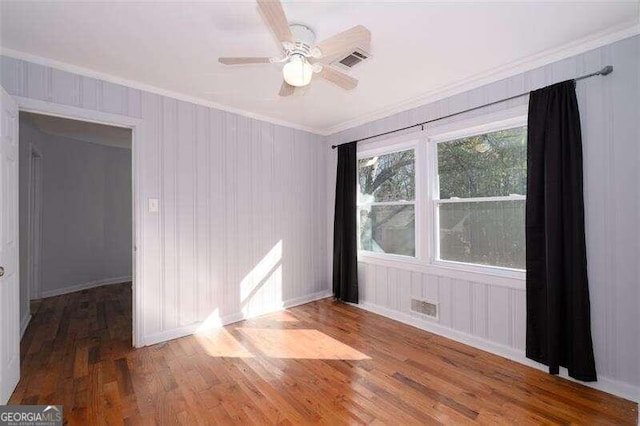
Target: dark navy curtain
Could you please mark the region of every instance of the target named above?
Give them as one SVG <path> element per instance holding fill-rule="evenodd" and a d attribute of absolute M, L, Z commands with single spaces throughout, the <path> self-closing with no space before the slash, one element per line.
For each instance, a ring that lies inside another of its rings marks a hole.
<path fill-rule="evenodd" d="M 532 92 L 529 100 L 528 131 L 526 222 L 526 270 L 527 321 L 526 356 L 547 365 L 551 374 L 557 374 L 560 366 L 567 367 L 571 377 L 585 381 L 596 381 L 596 374 L 592 344 L 584 221 L 582 145 L 580 119 L 575 90 L 575 81 L 570 80 Z"/>

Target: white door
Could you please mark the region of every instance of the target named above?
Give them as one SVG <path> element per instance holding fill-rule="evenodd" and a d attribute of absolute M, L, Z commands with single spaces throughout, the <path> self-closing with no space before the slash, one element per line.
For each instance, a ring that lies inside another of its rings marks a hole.
<path fill-rule="evenodd" d="M 20 376 L 20 336 L 19 313 L 18 213 L 18 110 L 15 101 L 0 86 L 0 232 L 0 404 L 6 404 L 17 384 Z"/>

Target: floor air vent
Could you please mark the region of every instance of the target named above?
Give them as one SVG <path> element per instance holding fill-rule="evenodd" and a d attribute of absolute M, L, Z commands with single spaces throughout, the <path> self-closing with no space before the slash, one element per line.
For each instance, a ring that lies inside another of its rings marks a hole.
<path fill-rule="evenodd" d="M 411 310 L 418 313 L 426 315 L 433 318 L 438 318 L 438 303 L 433 303 L 425 300 L 415 299 L 411 299 Z"/>
<path fill-rule="evenodd" d="M 357 49 L 340 59 L 333 62 L 333 64 L 340 68 L 348 70 L 352 69 L 353 67 L 366 60 L 371 56 L 368 53 L 360 49 Z"/>

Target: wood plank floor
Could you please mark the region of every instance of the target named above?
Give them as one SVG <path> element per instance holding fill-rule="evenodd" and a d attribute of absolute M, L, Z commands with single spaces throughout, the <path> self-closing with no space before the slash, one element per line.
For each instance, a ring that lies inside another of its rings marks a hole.
<path fill-rule="evenodd" d="M 62 404 L 67 424 L 299 424 L 308 423 L 345 424 L 375 423 L 380 424 L 541 424 L 636 424 L 637 404 L 538 371 L 458 343 L 328 299 L 208 332 L 141 349 L 131 349 L 131 285 L 125 284 L 97 288 L 43 300 L 22 341 L 22 378 L 9 403 L 14 404 Z"/>

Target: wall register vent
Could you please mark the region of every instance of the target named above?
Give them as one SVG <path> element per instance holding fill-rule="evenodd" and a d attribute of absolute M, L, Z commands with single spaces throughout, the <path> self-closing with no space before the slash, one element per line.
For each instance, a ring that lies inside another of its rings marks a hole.
<path fill-rule="evenodd" d="M 411 311 L 419 313 L 434 318 L 438 319 L 438 304 L 424 300 L 416 299 L 411 299 Z"/>

